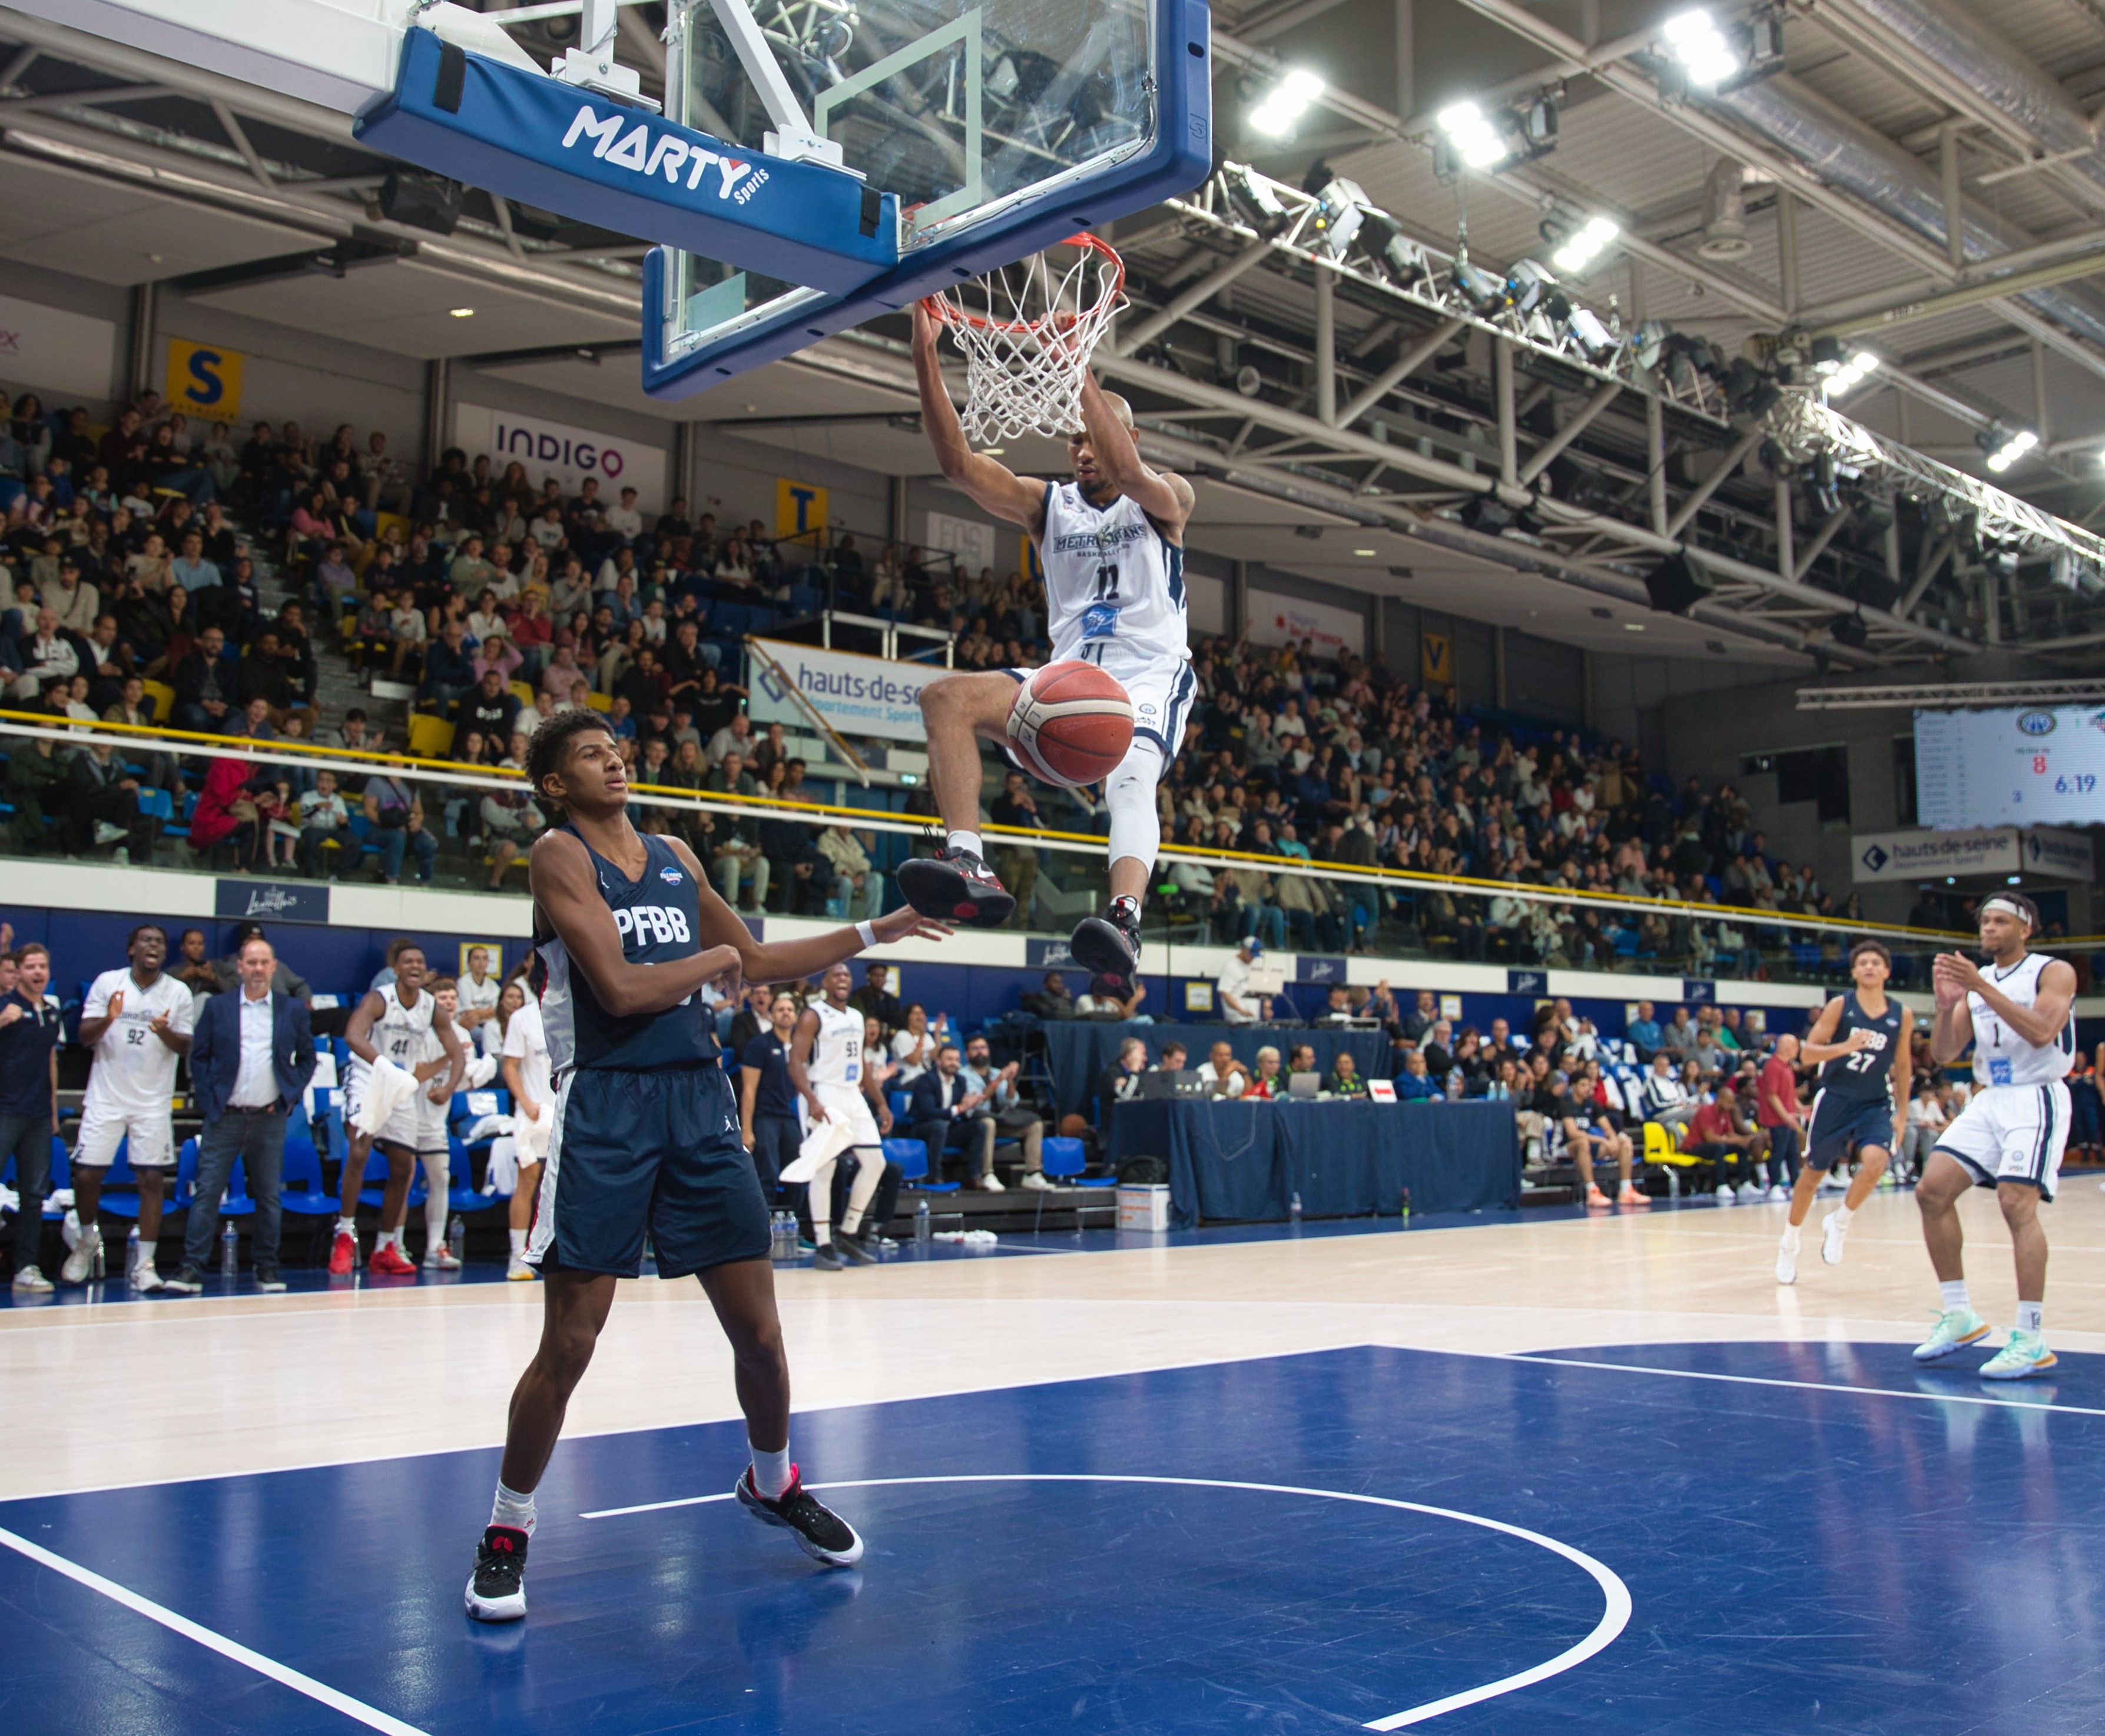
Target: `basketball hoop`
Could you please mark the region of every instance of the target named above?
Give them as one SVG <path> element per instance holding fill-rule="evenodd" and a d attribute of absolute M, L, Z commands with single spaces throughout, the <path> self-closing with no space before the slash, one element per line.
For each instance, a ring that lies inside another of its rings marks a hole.
<path fill-rule="evenodd" d="M 930 316 L 948 327 L 968 363 L 968 391 L 962 419 L 968 435 L 982 445 L 1030 432 L 1060 438 L 1082 427 L 1079 395 L 1088 362 L 1123 299 L 1124 267 L 1119 256 L 1109 244 L 1086 232 L 1069 238 L 1060 248 L 1077 249 L 1075 261 L 1062 270 L 1049 250 L 925 300 Z"/>

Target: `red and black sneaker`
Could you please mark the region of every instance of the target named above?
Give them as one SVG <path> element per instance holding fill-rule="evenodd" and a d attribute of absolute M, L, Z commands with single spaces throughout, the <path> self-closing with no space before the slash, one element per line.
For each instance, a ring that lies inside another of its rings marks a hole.
<path fill-rule="evenodd" d="M 802 1551 L 815 1560 L 832 1565 L 847 1567 L 859 1562 L 864 1551 L 863 1541 L 847 1522 L 827 1508 L 804 1488 L 798 1468 L 792 1465 L 790 1483 L 780 1497 L 771 1501 L 758 1494 L 749 1466 L 738 1481 L 735 1493 L 740 1503 L 765 1524 L 791 1530 Z"/>
<path fill-rule="evenodd" d="M 521 1619 L 528 1611 L 523 1588 L 523 1575 L 530 1537 L 525 1529 L 493 1524 L 487 1527 L 477 1547 L 474 1570 L 465 1590 L 465 1608 L 469 1617 L 486 1622 L 503 1622 Z"/>
<path fill-rule="evenodd" d="M 981 858 L 973 852 L 946 846 L 932 859 L 914 859 L 901 864 L 897 875 L 900 894 L 918 913 L 936 920 L 991 928 L 1005 922 L 1015 908 L 1016 900 Z"/>
<path fill-rule="evenodd" d="M 1137 975 L 1141 950 L 1138 907 L 1128 899 L 1114 899 L 1102 917 L 1084 917 L 1070 935 L 1069 951 L 1075 963 L 1121 995 L 1130 988 Z"/>

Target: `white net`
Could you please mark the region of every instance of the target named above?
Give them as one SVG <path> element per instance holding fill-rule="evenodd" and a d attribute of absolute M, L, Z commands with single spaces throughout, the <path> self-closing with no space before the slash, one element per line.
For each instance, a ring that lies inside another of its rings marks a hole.
<path fill-rule="evenodd" d="M 968 438 L 984 444 L 1030 433 L 1059 438 L 1079 429 L 1081 379 L 1093 353 L 1123 299 L 1124 266 L 1115 251 L 1093 235 L 1079 234 L 1055 248 L 929 298 L 930 310 L 947 326 L 968 362 L 968 393 L 961 418 Z"/>

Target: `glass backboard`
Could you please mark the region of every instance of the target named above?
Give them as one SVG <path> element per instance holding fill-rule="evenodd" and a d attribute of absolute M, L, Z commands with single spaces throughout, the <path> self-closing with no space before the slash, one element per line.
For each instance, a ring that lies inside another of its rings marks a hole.
<path fill-rule="evenodd" d="M 901 215 L 900 266 L 850 295 L 829 294 L 668 248 L 653 256 L 647 277 L 646 387 L 663 396 L 681 396 L 883 311 L 1197 184 L 1211 168 L 1209 14 L 1203 0 L 761 0 L 752 12 L 818 137 L 833 142 L 869 187 L 897 194 Z M 772 124 L 758 93 L 707 0 L 677 7 L 668 60 L 668 118 L 758 152 Z"/>

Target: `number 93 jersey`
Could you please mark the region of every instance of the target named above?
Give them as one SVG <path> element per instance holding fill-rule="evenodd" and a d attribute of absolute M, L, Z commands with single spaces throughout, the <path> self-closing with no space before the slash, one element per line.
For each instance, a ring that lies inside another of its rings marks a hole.
<path fill-rule="evenodd" d="M 1851 1055 L 1833 1058 L 1823 1064 L 1818 1083 L 1820 1092 L 1836 1097 L 1883 1105 L 1890 1102 L 1890 1078 L 1895 1045 L 1899 1042 L 1904 1010 L 1888 997 L 1885 1014 L 1875 1018 L 1862 1009 L 1853 989 L 1842 996 L 1842 1018 L 1831 1041 L 1846 1041 L 1851 1031 L 1862 1029 L 1868 1033 L 1866 1046 Z"/>
<path fill-rule="evenodd" d="M 1075 482 L 1046 484 L 1039 551 L 1044 578 L 1053 661 L 1078 658 L 1124 667 L 1189 658 L 1189 634 L 1182 549 L 1169 543 L 1137 503 L 1123 494 L 1102 509 L 1091 504 Z"/>

